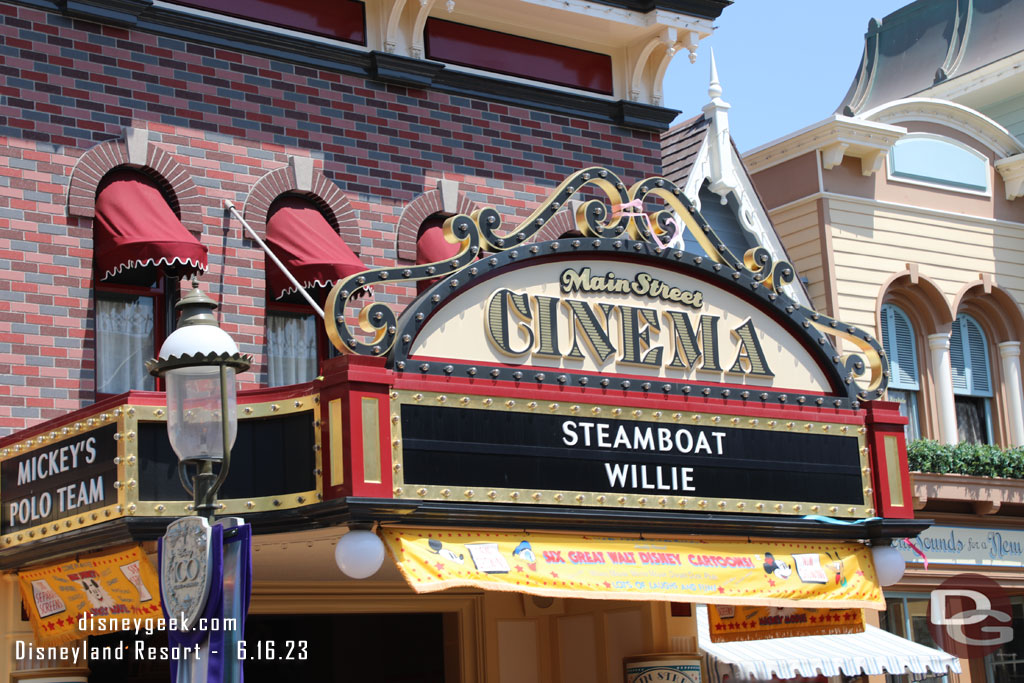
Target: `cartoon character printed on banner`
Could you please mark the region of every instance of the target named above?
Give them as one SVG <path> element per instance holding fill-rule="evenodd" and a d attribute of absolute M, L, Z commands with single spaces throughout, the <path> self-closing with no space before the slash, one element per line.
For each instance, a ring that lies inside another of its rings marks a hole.
<path fill-rule="evenodd" d="M 833 554 L 829 552 L 824 553 L 833 561 L 828 563 L 827 566 L 835 572 L 834 580 L 835 584 L 844 587 L 847 585 L 847 580 L 843 572 L 844 566 L 843 560 L 838 553 Z"/>
<path fill-rule="evenodd" d="M 451 550 L 444 548 L 442 542 L 436 539 L 429 539 L 428 544 L 430 551 L 450 561 L 460 564 L 464 564 L 464 554 L 457 554 Z"/>
<path fill-rule="evenodd" d="M 69 575 L 69 578 L 79 583 L 89 601 L 92 608 L 105 608 L 109 609 L 114 607 L 118 604 L 99 582 L 99 573 L 91 570 Z"/>
<path fill-rule="evenodd" d="M 537 565 L 536 557 L 531 545 L 528 540 L 524 540 L 519 543 L 513 551 L 513 556 L 525 562 L 531 571 L 536 571 Z"/>
<path fill-rule="evenodd" d="M 770 575 L 774 575 L 780 579 L 785 580 L 792 574 L 792 568 L 784 560 L 776 560 L 771 552 L 765 552 L 763 567 L 765 572 Z"/>

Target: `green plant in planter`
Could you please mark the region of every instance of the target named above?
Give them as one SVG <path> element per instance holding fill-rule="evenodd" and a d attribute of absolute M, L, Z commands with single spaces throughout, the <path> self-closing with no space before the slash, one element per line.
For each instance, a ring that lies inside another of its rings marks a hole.
<path fill-rule="evenodd" d="M 963 442 L 955 445 L 943 444 L 930 440 L 923 439 L 907 443 L 909 470 L 931 473 L 948 473 L 978 476 L 1024 479 L 1024 447 L 1004 449 L 992 445 Z"/>

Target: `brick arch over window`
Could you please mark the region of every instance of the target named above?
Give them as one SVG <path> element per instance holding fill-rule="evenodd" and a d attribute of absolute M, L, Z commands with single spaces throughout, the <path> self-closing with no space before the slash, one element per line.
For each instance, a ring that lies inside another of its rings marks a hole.
<path fill-rule="evenodd" d="M 294 163 L 265 174 L 253 186 L 244 204 L 243 215 L 252 228 L 258 233 L 265 236 L 268 213 L 275 200 L 284 195 L 295 195 L 305 197 L 317 207 L 354 253 L 360 254 L 360 237 L 355 211 L 343 191 L 321 171 L 307 169 L 309 173 L 303 182 L 297 176 Z"/>
<path fill-rule="evenodd" d="M 131 151 L 129 142 L 125 140 L 115 140 L 102 143 L 87 150 L 77 162 L 70 179 L 67 200 L 68 215 L 89 218 L 95 217 L 95 204 L 97 189 L 100 182 L 108 173 L 117 168 L 131 168 L 152 178 L 157 184 L 168 203 L 186 228 L 194 232 L 202 232 L 203 198 L 188 169 L 164 149 L 148 143 Z"/>
<path fill-rule="evenodd" d="M 418 231 L 424 220 L 433 214 L 445 212 L 441 190 L 434 189 L 422 194 L 406 206 L 399 220 L 396 237 L 397 241 L 397 259 L 415 262 L 417 257 L 416 250 Z M 476 204 L 460 192 L 457 201 L 455 214 L 471 214 L 476 208 Z"/>
<path fill-rule="evenodd" d="M 574 213 L 575 209 L 575 202 L 572 202 L 558 211 L 544 226 L 532 240 L 537 242 L 555 240 L 559 239 L 562 235 L 570 231 L 577 230 Z"/>

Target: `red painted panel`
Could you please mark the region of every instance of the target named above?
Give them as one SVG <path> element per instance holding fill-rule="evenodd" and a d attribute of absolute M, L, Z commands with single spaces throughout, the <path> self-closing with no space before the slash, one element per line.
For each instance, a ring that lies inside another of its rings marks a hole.
<path fill-rule="evenodd" d="M 913 489 L 910 479 L 904 431 L 908 419 L 900 414 L 897 402 L 871 401 L 866 403 L 867 412 L 868 442 L 871 456 L 870 463 L 873 475 L 873 484 L 877 515 L 887 518 L 913 518 Z M 898 472 L 889 472 L 889 464 L 885 456 L 885 440 L 887 436 L 895 437 L 897 441 L 898 456 L 896 465 Z M 890 493 L 890 477 L 897 479 L 902 493 L 902 505 L 896 505 Z"/>
<path fill-rule="evenodd" d="M 251 0 L 241 3 L 236 0 L 177 0 L 182 4 L 242 18 L 365 45 L 365 10 L 363 2 L 355 0 L 336 0 L 326 3 L 315 0 Z"/>
<path fill-rule="evenodd" d="M 438 19 L 430 18 L 427 22 L 425 31 L 427 55 L 430 59 L 462 65 L 605 94 L 613 94 L 612 61 L 609 55 L 592 52 Z"/>

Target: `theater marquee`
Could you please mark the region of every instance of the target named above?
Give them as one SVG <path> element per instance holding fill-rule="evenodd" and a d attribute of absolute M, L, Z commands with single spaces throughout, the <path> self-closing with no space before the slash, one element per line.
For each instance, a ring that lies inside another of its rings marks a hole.
<path fill-rule="evenodd" d="M 459 304 L 437 312 L 417 336 L 408 355 L 427 358 L 458 358 L 466 362 L 553 368 L 592 373 L 636 375 L 675 380 L 748 385 L 758 387 L 782 386 L 792 390 L 826 394 L 830 386 L 815 360 L 777 321 L 742 299 L 694 277 L 642 264 L 626 263 L 597 256 L 580 268 L 560 260 L 517 268 L 492 278 L 486 287 L 477 287 L 459 296 Z"/>
<path fill-rule="evenodd" d="M 392 379 L 388 419 L 371 411 L 355 417 L 366 424 L 389 423 L 361 454 L 367 485 L 387 486 L 395 498 L 453 503 L 531 504 L 659 511 L 869 517 L 876 514 L 871 452 L 877 445 L 863 404 L 884 393 L 888 368 L 878 343 L 863 331 L 799 305 L 793 297 L 794 271 L 788 263 L 774 261 L 763 247 L 734 256 L 676 186 L 664 178 L 647 179 L 629 188 L 606 169 L 587 169 L 569 177 L 537 211 L 513 228 L 502 228 L 500 215 L 491 207 L 446 220 L 446 236 L 461 247 L 453 257 L 437 263 L 369 270 L 339 283 L 327 299 L 327 333 L 340 352 L 384 357 Z M 396 316 L 387 305 L 362 298 L 369 286 L 399 281 L 431 280 L 431 286 Z M 545 242 L 532 241 L 550 218 L 575 197 L 576 236 Z M 887 465 L 889 493 L 902 491 L 898 467 Z M 390 441 L 390 469 L 386 465 L 374 444 Z M 358 328 L 348 326 L 345 311 L 360 310 Z M 886 446 L 886 461 L 897 462 L 900 451 Z"/>
<path fill-rule="evenodd" d="M 404 495 L 424 499 L 703 511 L 842 516 L 866 516 L 871 504 L 867 451 L 861 429 L 847 424 L 758 418 L 720 413 L 632 409 L 587 403 L 538 401 L 402 391 L 393 401 L 392 413 L 400 417 L 393 454 L 397 487 Z"/>

